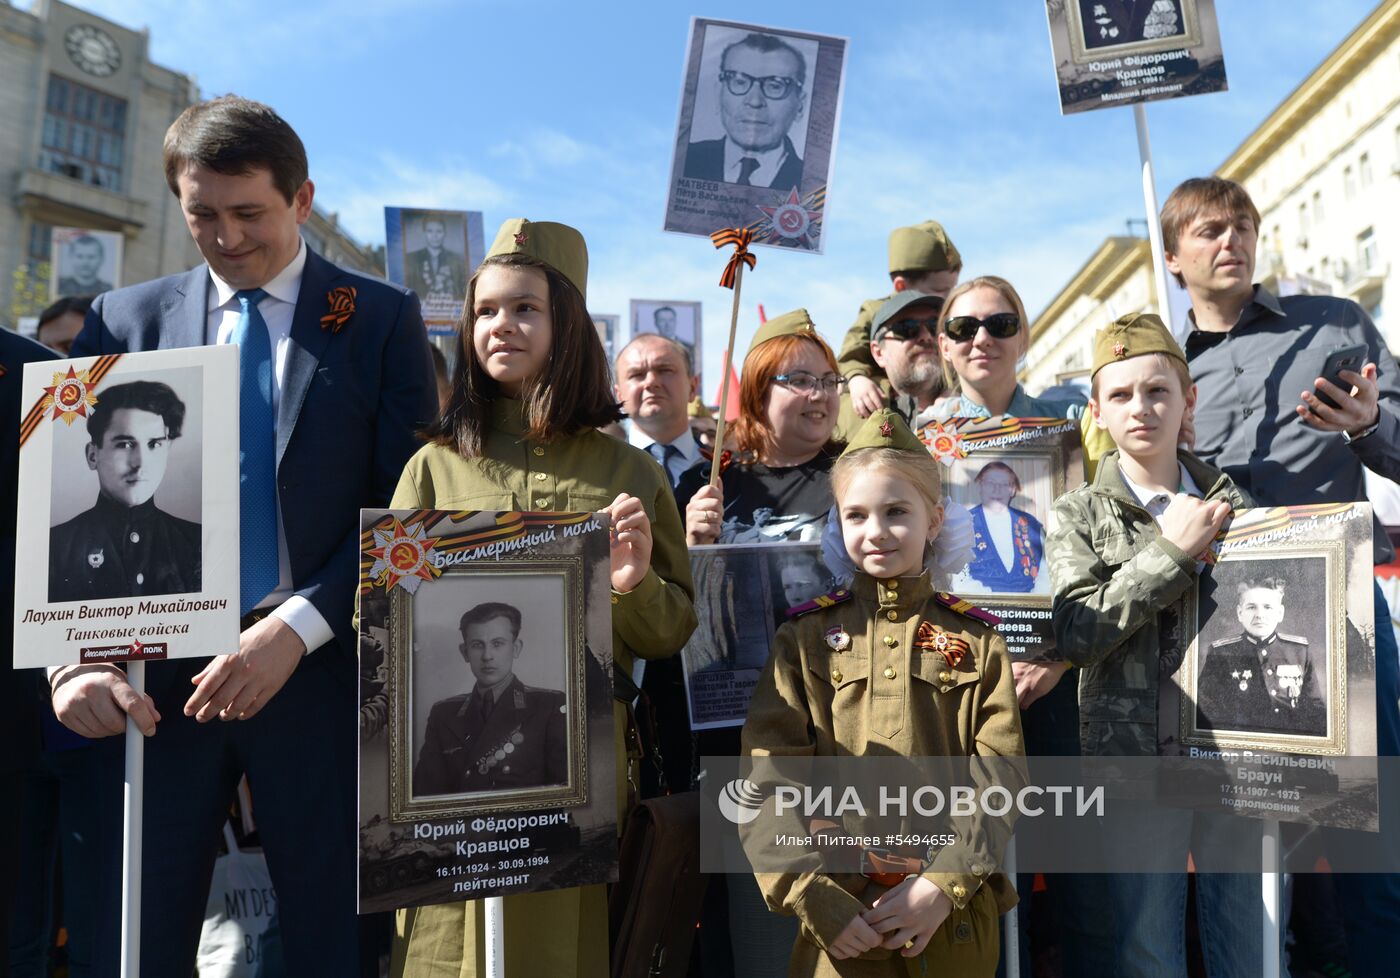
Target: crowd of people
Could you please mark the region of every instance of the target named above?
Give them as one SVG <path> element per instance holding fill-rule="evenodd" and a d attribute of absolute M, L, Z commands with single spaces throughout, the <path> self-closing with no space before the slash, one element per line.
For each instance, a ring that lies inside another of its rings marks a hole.
<path fill-rule="evenodd" d="M 16 423 L 23 362 L 229 342 L 240 344 L 241 633 L 238 648 L 211 660 L 151 662 L 144 694 L 114 665 L 69 665 L 11 681 L 5 707 L 17 800 L 6 806 L 4 899 L 10 973 L 42 976 L 53 925 L 54 866 L 60 864 L 71 976 L 117 974 L 121 742 L 129 718 L 147 738 L 142 975 L 189 978 L 221 831 L 238 783 L 246 774 L 277 898 L 286 974 L 346 976 L 376 973 L 375 946 L 356 917 L 356 618 L 360 508 L 605 512 L 610 520 L 613 654 L 619 673 L 641 681 L 615 701 L 618 813 L 642 796 L 693 790 L 708 756 L 1153 755 L 1162 614 L 1193 585 L 1203 553 L 1231 513 L 1247 506 L 1365 500 L 1364 471 L 1400 479 L 1400 374 L 1374 323 L 1348 299 L 1273 295 L 1253 279 L 1259 216 L 1243 187 L 1217 177 L 1188 180 L 1170 194 L 1161 215 L 1167 266 L 1193 300 L 1184 344 L 1153 314 L 1126 315 L 1096 336 L 1091 387 L 1031 394 L 1017 381 L 1031 327 L 1013 284 L 989 274 L 961 282 L 962 256 L 936 221 L 895 229 L 889 243 L 890 295 L 865 302 L 838 353 L 802 308 L 768 320 L 756 332 L 741 366 L 737 418 L 717 445 L 687 346 L 662 334 L 637 335 L 609 365 L 587 309 L 588 249 L 579 231 L 551 221 L 507 220 L 471 277 L 455 350 L 435 364 L 414 292 L 331 265 L 301 239 L 314 191 L 300 138 L 270 107 L 230 95 L 189 107 L 165 135 L 165 175 L 206 264 L 182 274 L 60 304 L 42 320 L 38 344 L 0 331 L 0 399 Z M 1003 957 L 998 920 L 1018 903 L 1024 924 L 1034 887 L 983 863 L 929 854 L 902 874 L 729 875 L 708 880 L 694 957 L 703 976 L 995 974 Z M 1091 481 L 1063 495 L 1024 566 L 997 557 L 1016 545 L 1016 472 L 989 464 L 978 473 L 975 525 L 986 555 L 969 572 L 995 591 L 1050 592 L 1060 663 L 1012 662 L 991 617 L 934 589 L 926 567 L 949 538 L 940 468 L 912 431 L 929 422 L 1004 415 L 1074 419 L 1082 430 Z M 852 582 L 823 596 L 798 592 L 827 575 L 794 564 L 789 606 L 742 729 L 690 731 L 677 655 L 697 625 L 688 547 L 819 539 L 835 539 Z M 1181 872 L 1051 875 L 1033 898 L 1052 920 L 1062 975 L 1185 976 L 1187 851 L 1230 838 L 1231 818 L 1144 811 L 1133 840 L 1171 853 Z M 507 975 L 608 975 L 607 893 L 597 885 L 505 899 Z M 392 973 L 410 978 L 484 974 L 483 904 L 473 901 L 399 911 L 392 930 Z M 1195 873 L 1200 942 L 1211 978 L 1262 973 L 1258 877 Z M 1387 975 L 1400 952 L 1400 875 L 1337 875 L 1334 885 L 1353 975 Z M 1392 633 L 1376 629 L 1377 754 L 1400 753 L 1400 662 Z M 1318 375 L 1328 352 L 1363 344 L 1366 363 L 1334 384 Z M 343 328 L 323 329 L 326 296 L 351 287 L 355 310 Z M 18 446 L 12 422 L 1 476 L 13 527 Z M 633 707 L 650 715 L 647 764 L 628 749 Z M 1385 530 L 1375 527 L 1376 563 L 1394 558 Z M 1395 810 L 1382 798 L 1383 837 L 1396 841 Z M 1390 620 L 1378 588 L 1376 621 Z"/>

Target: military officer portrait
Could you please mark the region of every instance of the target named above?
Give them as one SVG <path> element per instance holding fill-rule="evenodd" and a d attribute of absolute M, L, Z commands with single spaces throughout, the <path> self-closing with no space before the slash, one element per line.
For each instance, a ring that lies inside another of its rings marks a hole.
<path fill-rule="evenodd" d="M 1308 638 L 1284 629 L 1288 585 L 1282 577 L 1258 575 L 1237 581 L 1234 613 L 1240 629 L 1232 636 L 1207 642 L 1197 684 L 1197 727 L 1204 730 L 1226 729 L 1291 735 L 1324 736 L 1327 731 L 1327 712 L 1319 678 L 1322 666 L 1317 662 Z M 1225 596 L 1221 588 L 1218 599 L 1223 605 Z"/>
<path fill-rule="evenodd" d="M 448 218 L 438 214 L 428 213 L 421 218 L 421 236 L 424 246 L 408 253 L 405 258 L 406 285 L 425 300 L 430 296 L 447 297 L 459 301 L 464 300 L 468 278 L 464 254 L 447 247 L 449 232 Z M 461 218 L 455 217 L 455 240 L 461 241 Z"/>
<path fill-rule="evenodd" d="M 183 434 L 187 407 L 170 384 L 139 379 L 100 390 L 86 423 L 88 441 L 83 447 L 86 467 L 97 474 L 98 490 L 93 506 L 50 528 L 49 601 L 62 602 L 201 592 L 202 524 L 167 513 L 154 500 L 167 474 L 172 444 Z M 83 487 L 71 485 L 55 464 L 55 512 L 62 496 Z"/>
<path fill-rule="evenodd" d="M 472 607 L 460 617 L 460 653 L 474 680 L 471 689 L 434 703 L 429 714 L 413 776 L 413 793 L 417 797 L 525 789 L 568 783 L 568 724 L 566 696 L 562 691 L 528 686 L 516 676 L 516 663 L 526 651 L 521 639 L 522 613 L 515 605 L 491 600 Z"/>

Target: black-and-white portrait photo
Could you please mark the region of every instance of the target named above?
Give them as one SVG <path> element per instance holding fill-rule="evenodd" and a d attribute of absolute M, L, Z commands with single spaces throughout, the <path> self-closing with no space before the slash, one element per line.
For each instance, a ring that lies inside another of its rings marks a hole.
<path fill-rule="evenodd" d="M 56 297 L 95 295 L 114 289 L 121 284 L 120 278 L 123 238 L 120 232 L 104 231 L 76 228 L 53 228 L 52 233 L 52 263 L 51 296 Z"/>
<path fill-rule="evenodd" d="M 1285 558 L 1258 558 L 1222 561 L 1201 578 L 1199 619 L 1201 623 L 1196 656 L 1196 722 L 1198 729 L 1318 737 L 1328 734 L 1326 678 L 1329 674 L 1327 631 L 1328 580 L 1324 556 Z"/>
<path fill-rule="evenodd" d="M 973 532 L 972 557 L 968 565 L 953 577 L 951 588 L 961 595 L 1049 595 L 1050 585 L 1044 550 L 1045 524 L 1054 497 L 1049 459 L 999 453 L 987 449 L 955 462 L 948 476 L 945 491 L 952 500 L 965 506 L 971 515 Z"/>
<path fill-rule="evenodd" d="M 412 795 L 419 797 L 515 791 L 567 784 L 569 776 L 569 711 L 564 575 L 543 573 L 447 577 L 420 592 L 414 603 L 414 644 L 411 687 L 413 746 Z"/>
<path fill-rule="evenodd" d="M 749 29 L 709 25 L 705 31 L 701 59 L 701 74 L 683 172 L 686 177 L 740 185 L 795 190 L 801 184 L 808 118 L 806 111 L 819 44 L 812 40 Z"/>
<path fill-rule="evenodd" d="M 755 243 L 821 252 L 821 224 L 837 133 L 846 44 L 845 39 L 763 26 L 697 18 L 691 24 L 665 229 L 704 236 L 724 226 L 756 226 Z"/>
<path fill-rule="evenodd" d="M 78 601 L 198 592 L 202 590 L 202 372 L 199 366 L 150 372 L 102 385 L 81 415 L 54 429 L 50 495 L 49 602 Z"/>
<path fill-rule="evenodd" d="M 599 339 L 603 346 L 607 362 L 610 366 L 614 363 L 616 354 L 620 348 L 618 341 L 619 337 L 620 316 L 611 314 L 595 314 L 592 317 Z"/>
<path fill-rule="evenodd" d="M 404 211 L 402 246 L 404 250 L 405 284 L 423 299 L 430 297 L 444 297 L 460 303 L 465 298 L 468 273 L 467 258 L 463 246 L 465 231 L 461 214 L 452 212 L 418 211 Z"/>
<path fill-rule="evenodd" d="M 661 300 L 632 300 L 630 304 L 631 339 L 643 334 L 657 334 L 673 340 L 685 347 L 698 374 L 702 355 L 701 303 L 693 301 Z"/>
<path fill-rule="evenodd" d="M 1086 49 L 1094 50 L 1149 41 L 1185 38 L 1187 31 L 1182 0 L 1077 0 L 1081 35 Z"/>

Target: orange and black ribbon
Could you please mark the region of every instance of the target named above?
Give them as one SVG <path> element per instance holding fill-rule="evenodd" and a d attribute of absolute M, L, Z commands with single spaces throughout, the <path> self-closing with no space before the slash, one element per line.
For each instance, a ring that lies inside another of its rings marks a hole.
<path fill-rule="evenodd" d="M 752 241 L 754 232 L 749 228 L 727 228 L 713 232 L 710 236 L 717 249 L 732 245 L 735 246 L 735 251 L 730 257 L 720 281 L 721 286 L 730 289 L 734 288 L 739 263 L 743 262 L 751 270 L 756 266 L 756 257 L 747 248 Z"/>
<path fill-rule="evenodd" d="M 952 635 L 924 620 L 918 627 L 914 646 L 941 654 L 950 666 L 956 667 L 970 649 L 969 643 L 960 637 Z"/>

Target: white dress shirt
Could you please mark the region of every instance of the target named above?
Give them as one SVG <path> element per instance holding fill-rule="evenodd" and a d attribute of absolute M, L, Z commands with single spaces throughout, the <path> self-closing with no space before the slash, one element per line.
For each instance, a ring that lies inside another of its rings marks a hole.
<path fill-rule="evenodd" d="M 702 459 L 701 450 L 688 424 L 682 435 L 670 443 L 680 454 L 672 457 L 672 463 L 667 472 L 670 484 L 674 487 L 680 475 Z M 633 420 L 629 419 L 626 425 L 629 444 L 651 454 L 650 446 L 658 443 Z"/>
<path fill-rule="evenodd" d="M 724 172 L 726 182 L 737 183 L 741 173 L 740 161 L 746 157 L 756 160 L 759 166 L 750 174 L 749 181 L 750 185 L 760 187 L 770 187 L 787 155 L 787 139 L 783 140 L 778 146 L 766 151 L 751 151 L 739 146 L 726 136 L 724 140 Z"/>
<path fill-rule="evenodd" d="M 262 288 L 268 294 L 257 306 L 268 329 L 274 369 L 272 394 L 274 417 L 278 411 L 291 343 L 291 329 L 307 253 L 305 242 L 299 242 L 297 254 L 289 264 Z M 279 497 L 277 507 L 277 524 L 279 580 L 277 586 L 257 607 L 261 609 L 272 608 L 271 615 L 280 619 L 297 633 L 309 652 L 332 640 L 335 634 L 319 611 L 304 597 L 294 594 L 289 556 Z M 205 339 L 208 344 L 224 345 L 231 341 L 241 315 L 241 305 L 236 297 L 236 289 L 221 279 L 211 269 Z"/>

